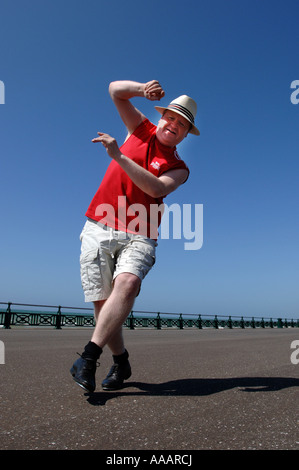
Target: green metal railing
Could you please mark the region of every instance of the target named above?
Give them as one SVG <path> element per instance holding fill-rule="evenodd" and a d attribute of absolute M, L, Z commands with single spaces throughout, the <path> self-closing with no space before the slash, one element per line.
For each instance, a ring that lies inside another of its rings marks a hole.
<path fill-rule="evenodd" d="M 299 319 L 295 320 L 291 319 L 258 317 L 211 315 L 185 314 L 166 313 L 160 312 L 132 311 L 124 323 L 124 327 L 133 330 L 137 328 L 152 328 L 157 329 L 174 328 L 178 329 L 193 328 L 201 329 L 206 328 L 227 328 L 231 329 L 236 328 L 299 328 Z M 64 327 L 94 327 L 95 325 L 92 308 L 83 308 L 27 304 L 21 304 L 9 302 L 0 302 L 0 306 L 5 305 L 6 307 L 0 308 L 0 325 L 6 329 L 19 326 L 28 326 L 35 327 L 39 326 L 50 327 L 57 329 Z M 26 307 L 19 310 L 18 307 Z"/>

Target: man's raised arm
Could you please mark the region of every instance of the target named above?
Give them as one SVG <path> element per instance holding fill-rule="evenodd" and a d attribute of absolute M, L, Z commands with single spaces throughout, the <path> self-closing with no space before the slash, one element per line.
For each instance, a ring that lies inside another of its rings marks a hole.
<path fill-rule="evenodd" d="M 126 80 L 116 81 L 110 83 L 109 88 L 109 92 L 122 120 L 127 128 L 129 135 L 132 134 L 145 118 L 144 114 L 135 107 L 130 101 L 131 98 L 136 97 L 144 97 L 152 101 L 161 99 L 165 94 L 159 82 L 156 79 L 146 83 L 137 82 Z"/>

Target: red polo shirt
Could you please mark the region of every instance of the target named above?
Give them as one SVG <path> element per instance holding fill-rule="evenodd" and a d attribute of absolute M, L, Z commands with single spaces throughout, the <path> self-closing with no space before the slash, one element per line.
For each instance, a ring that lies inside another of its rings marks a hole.
<path fill-rule="evenodd" d="M 156 240 L 158 236 L 158 228 L 160 224 L 164 197 L 154 198 L 144 192 L 136 186 L 116 161 L 112 160 L 100 185 L 87 211 L 86 216 L 103 224 L 118 230 L 131 233 L 136 233 Z M 156 137 L 156 126 L 146 119 L 136 129 L 120 148 L 122 153 L 153 174 L 158 177 L 169 170 L 178 169 L 185 169 L 189 172 L 187 165 L 180 158 L 175 148 L 168 147 L 160 143 Z"/>

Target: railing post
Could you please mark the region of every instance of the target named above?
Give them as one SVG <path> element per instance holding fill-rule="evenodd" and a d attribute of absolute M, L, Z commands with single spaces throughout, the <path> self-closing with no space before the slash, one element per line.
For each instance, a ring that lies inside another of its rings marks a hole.
<path fill-rule="evenodd" d="M 156 321 L 156 327 L 159 331 L 161 328 L 161 321 L 160 314 L 158 311 Z"/>
<path fill-rule="evenodd" d="M 134 320 L 133 311 L 131 311 L 131 313 L 129 317 L 129 329 L 134 330 L 135 326 L 134 325 Z"/>
<path fill-rule="evenodd" d="M 5 313 L 4 322 L 4 328 L 7 329 L 11 329 L 10 325 L 11 323 L 11 302 L 9 302 L 8 305 L 8 307 Z"/>
<path fill-rule="evenodd" d="M 199 329 L 202 329 L 202 322 L 201 315 L 198 316 L 197 325 Z"/>
<path fill-rule="evenodd" d="M 57 329 L 61 329 L 61 306 L 59 306 L 58 309 L 58 311 L 56 315 L 56 323 L 55 328 Z"/>
<path fill-rule="evenodd" d="M 283 328 L 282 320 L 283 319 L 279 318 L 277 320 L 277 328 Z"/>
<path fill-rule="evenodd" d="M 243 330 L 245 328 L 245 324 L 243 316 L 242 315 L 240 323 L 240 326 Z"/>
<path fill-rule="evenodd" d="M 228 326 L 231 330 L 233 326 L 232 324 L 232 320 L 230 315 L 228 321 Z"/>
<path fill-rule="evenodd" d="M 217 315 L 215 315 L 214 324 L 214 328 L 217 329 L 218 329 L 218 320 Z"/>
<path fill-rule="evenodd" d="M 255 326 L 255 320 L 253 316 L 251 322 L 251 327 L 254 328 L 255 328 L 256 324 Z"/>
<path fill-rule="evenodd" d="M 182 314 L 180 314 L 179 319 L 179 329 L 183 329 L 183 319 Z"/>

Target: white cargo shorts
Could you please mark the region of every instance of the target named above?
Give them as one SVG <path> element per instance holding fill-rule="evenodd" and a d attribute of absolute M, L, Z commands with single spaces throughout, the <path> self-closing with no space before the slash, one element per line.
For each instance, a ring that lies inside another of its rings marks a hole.
<path fill-rule="evenodd" d="M 142 281 L 153 266 L 155 262 L 155 253 L 157 242 L 151 239 L 143 237 L 140 235 L 127 233 L 115 230 L 88 218 L 80 235 L 81 245 L 80 266 L 82 287 L 84 292 L 85 302 L 90 302 L 108 299 L 113 287 L 113 282 L 117 275 L 125 272 L 134 274 L 139 277 Z"/>

